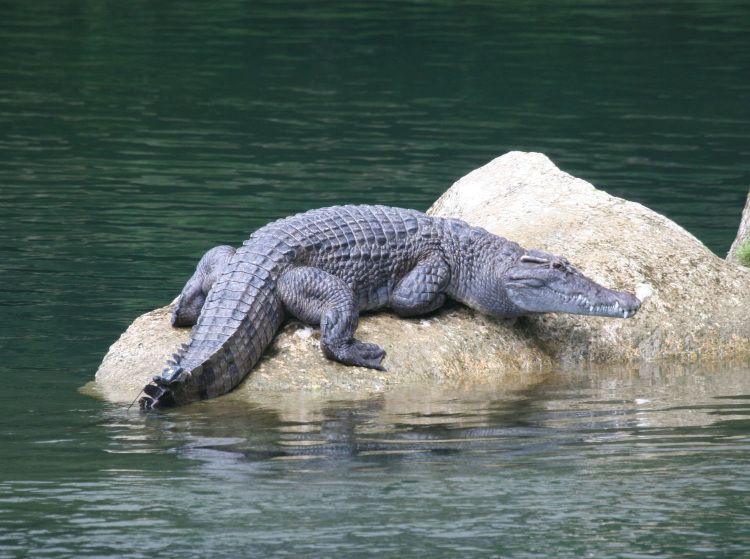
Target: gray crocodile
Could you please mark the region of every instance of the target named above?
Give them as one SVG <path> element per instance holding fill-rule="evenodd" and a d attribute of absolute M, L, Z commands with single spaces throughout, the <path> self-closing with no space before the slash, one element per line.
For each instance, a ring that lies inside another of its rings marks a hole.
<path fill-rule="evenodd" d="M 171 360 L 164 371 L 143 388 L 142 409 L 183 404 L 224 394 L 236 387 L 254 367 L 284 321 L 291 316 L 321 329 L 320 347 L 327 358 L 349 365 L 381 369 L 385 351 L 377 345 L 354 339 L 360 312 L 388 308 L 403 318 L 434 312 L 449 298 L 494 317 L 507 318 L 536 313 L 555 312 L 626 318 L 634 316 L 641 303 L 633 294 L 606 289 L 580 273 L 566 259 L 538 250 L 531 250 L 458 219 L 431 217 L 418 211 L 384 206 L 348 205 L 313 210 L 270 223 L 256 231 L 238 250 L 224 245 L 207 251 L 182 291 L 172 315 L 174 326 L 194 326 L 189 341 Z"/>

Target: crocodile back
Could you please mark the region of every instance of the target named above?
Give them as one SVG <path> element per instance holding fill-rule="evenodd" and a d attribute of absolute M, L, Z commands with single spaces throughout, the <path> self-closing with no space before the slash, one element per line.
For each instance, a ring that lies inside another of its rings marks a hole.
<path fill-rule="evenodd" d="M 369 310 L 387 306 L 389 293 L 398 282 L 426 252 L 441 250 L 439 230 L 434 227 L 435 220 L 418 211 L 391 207 L 367 205 L 345 205 L 313 210 L 274 222 L 260 229 L 246 242 L 246 246 L 256 244 L 267 245 L 282 243 L 294 248 L 292 265 L 316 267 L 341 278 L 353 289 L 360 310 Z"/>

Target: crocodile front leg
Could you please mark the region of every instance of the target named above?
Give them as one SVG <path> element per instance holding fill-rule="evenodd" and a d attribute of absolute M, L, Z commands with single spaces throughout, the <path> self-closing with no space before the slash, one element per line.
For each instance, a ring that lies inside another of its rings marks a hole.
<path fill-rule="evenodd" d="M 321 333 L 321 348 L 326 357 L 344 364 L 384 370 L 381 364 L 386 352 L 378 345 L 357 340 L 353 336 L 357 326 L 359 313 L 351 288 L 341 279 L 317 268 L 309 267 L 298 267 L 285 272 L 278 281 L 277 289 L 283 303 L 289 313 L 304 322 L 315 326 L 320 325 Z"/>
<path fill-rule="evenodd" d="M 450 270 L 448 265 L 442 258 L 435 256 L 422 261 L 403 277 L 391 294 L 389 305 L 394 312 L 400 316 L 405 317 L 426 314 L 433 311 L 442 306 L 446 298 L 444 291 L 450 280 Z"/>

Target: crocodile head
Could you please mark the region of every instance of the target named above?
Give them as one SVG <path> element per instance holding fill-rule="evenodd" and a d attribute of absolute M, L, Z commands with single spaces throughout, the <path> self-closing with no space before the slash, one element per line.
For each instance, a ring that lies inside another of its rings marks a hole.
<path fill-rule="evenodd" d="M 564 258 L 541 251 L 531 250 L 520 254 L 518 258 L 504 273 L 503 283 L 508 300 L 525 313 L 558 312 L 596 316 L 628 318 L 633 316 L 639 308 L 641 303 L 639 299 L 630 293 L 610 290 L 589 279 L 576 269 Z"/>

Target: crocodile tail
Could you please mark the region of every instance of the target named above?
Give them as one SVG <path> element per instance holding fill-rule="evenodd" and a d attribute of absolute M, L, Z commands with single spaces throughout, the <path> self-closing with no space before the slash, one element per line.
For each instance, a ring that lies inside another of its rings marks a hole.
<path fill-rule="evenodd" d="M 213 286 L 189 341 L 170 361 L 166 371 L 152 380 L 144 389 L 145 394 L 141 401 L 141 407 L 147 409 L 175 404 L 179 405 L 224 394 L 237 386 L 257 362 L 273 338 L 283 319 L 284 311 L 273 287 L 283 255 L 263 256 L 244 246 L 226 267 L 222 275 Z"/>
<path fill-rule="evenodd" d="M 171 358 L 167 360 L 166 365 L 161 374 L 152 378 L 151 382 L 144 386 L 142 391 L 145 395 L 139 399 L 140 409 L 150 409 L 158 407 L 170 407 L 176 405 L 175 397 L 173 388 L 177 382 L 180 382 L 185 373 L 184 369 L 180 367 L 180 363 L 187 351 L 189 343 L 182 343 L 176 352 L 172 354 Z"/>
<path fill-rule="evenodd" d="M 140 398 L 139 402 L 140 408 L 144 410 L 149 409 L 175 406 L 176 402 L 174 398 L 174 392 L 167 385 L 157 381 L 161 377 L 154 377 L 154 380 L 143 388 L 144 396 Z"/>
<path fill-rule="evenodd" d="M 179 364 L 184 356 L 188 349 L 189 345 L 188 343 L 184 343 L 180 345 L 177 351 L 173 354 L 172 359 L 175 365 Z"/>

